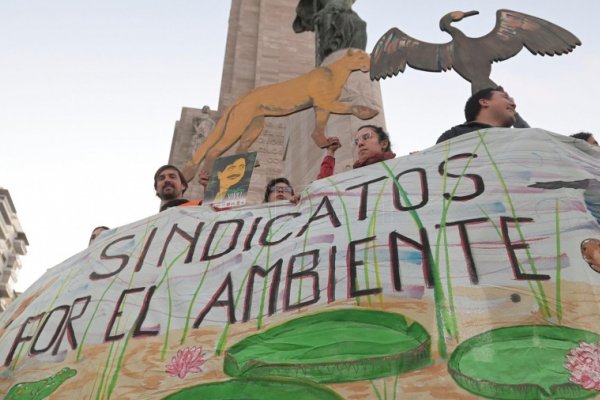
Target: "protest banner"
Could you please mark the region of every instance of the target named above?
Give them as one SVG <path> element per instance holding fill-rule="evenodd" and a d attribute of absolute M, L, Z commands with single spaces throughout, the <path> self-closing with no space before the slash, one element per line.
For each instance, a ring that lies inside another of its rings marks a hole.
<path fill-rule="evenodd" d="M 91 246 L 52 269 L 20 296 L 0 318 L 0 391 L 9 399 L 44 398 L 38 397 L 120 399 L 204 398 L 319 399 L 368 398 L 583 398 L 598 395 L 600 340 L 599 271 L 600 259 L 600 151 L 581 141 L 535 129 L 492 129 L 467 134 L 424 151 L 314 181 L 304 192 L 299 204 L 276 203 L 215 212 L 209 206 L 174 208 L 102 234 Z"/>

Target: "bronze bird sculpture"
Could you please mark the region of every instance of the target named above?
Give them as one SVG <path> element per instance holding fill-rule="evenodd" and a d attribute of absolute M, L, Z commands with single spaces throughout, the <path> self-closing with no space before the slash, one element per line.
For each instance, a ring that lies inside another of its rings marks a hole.
<path fill-rule="evenodd" d="M 452 35 L 452 41 L 444 44 L 437 44 L 420 41 L 415 39 L 396 28 L 392 28 L 378 40 L 371 54 L 370 76 L 372 80 L 395 76 L 405 70 L 406 64 L 416 69 L 433 72 L 439 72 L 453 69 L 471 84 L 473 93 L 485 88 L 498 86 L 490 79 L 491 63 L 505 60 L 516 55 L 525 46 L 533 55 L 562 55 L 570 52 L 581 43 L 579 39 L 568 31 L 548 21 L 522 13 L 509 10 L 498 10 L 496 14 L 496 24 L 493 30 L 486 35 L 478 38 L 470 38 L 450 24 L 480 13 L 476 11 L 464 12 L 456 11 L 446 14 L 440 21 L 440 29 Z"/>

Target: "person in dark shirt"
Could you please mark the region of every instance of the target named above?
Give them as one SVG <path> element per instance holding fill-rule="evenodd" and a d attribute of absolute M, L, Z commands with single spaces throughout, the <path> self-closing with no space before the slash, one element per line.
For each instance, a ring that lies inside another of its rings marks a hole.
<path fill-rule="evenodd" d="M 503 127 L 507 128 L 513 126 L 523 128 L 530 127 L 516 112 L 516 105 L 513 98 L 501 87 L 484 89 L 477 92 L 468 99 L 465 105 L 465 118 L 467 122 L 453 127 L 442 134 L 438 139 L 436 143 L 440 143 L 467 133 L 482 129 L 494 127 Z"/>
<path fill-rule="evenodd" d="M 586 132 L 580 132 L 569 136 L 578 139 L 583 140 L 590 144 L 595 146 L 599 146 L 598 142 L 597 141 L 594 137 L 592 133 Z"/>
<path fill-rule="evenodd" d="M 188 206 L 201 205 L 203 201 L 190 201 L 184 198 L 183 195 L 189 186 L 182 172 L 176 167 L 172 165 L 162 165 L 156 172 L 154 176 L 154 187 L 156 191 L 156 195 L 161 199 L 161 204 L 160 211 L 163 211 L 169 208 L 177 206 Z"/>

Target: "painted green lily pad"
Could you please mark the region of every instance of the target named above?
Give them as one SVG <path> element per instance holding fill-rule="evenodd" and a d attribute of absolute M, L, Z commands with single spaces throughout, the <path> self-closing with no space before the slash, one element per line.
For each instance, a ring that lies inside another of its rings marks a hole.
<path fill-rule="evenodd" d="M 363 380 L 396 375 L 431 365 L 430 336 L 422 326 L 415 322 L 408 324 L 404 316 L 393 313 L 364 309 L 343 309 L 300 317 L 247 338 L 234 345 L 225 352 L 224 370 L 228 375 L 237 377 L 282 376 L 305 378 L 318 382 L 330 383 Z"/>
<path fill-rule="evenodd" d="M 470 392 L 482 396 L 495 399 L 546 399 L 550 398 L 571 399 L 587 398 L 599 394 L 594 391 L 589 391 L 569 381 L 569 372 L 565 366 L 567 353 L 581 342 L 595 343 L 600 340 L 600 335 L 582 330 L 559 326 L 517 326 L 492 330 L 473 337 L 461 343 L 452 354 L 448 363 L 449 372 L 458 385 Z"/>
<path fill-rule="evenodd" d="M 310 382 L 286 378 L 258 378 L 254 379 L 236 379 L 228 381 L 211 383 L 199 385 L 184 389 L 176 393 L 166 397 L 165 400 L 187 400 L 191 399 L 230 400 L 279 400 L 283 399 L 306 400 L 343 400 L 343 398 L 329 388 Z"/>

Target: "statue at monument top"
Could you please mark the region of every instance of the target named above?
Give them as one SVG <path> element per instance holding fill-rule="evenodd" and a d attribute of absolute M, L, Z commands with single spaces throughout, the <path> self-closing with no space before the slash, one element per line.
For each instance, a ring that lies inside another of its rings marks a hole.
<path fill-rule="evenodd" d="M 296 17 L 293 23 L 294 32 L 299 33 L 309 31 L 315 31 L 316 49 L 316 63 L 317 67 L 330 54 L 340 49 L 353 48 L 365 50 L 367 42 L 366 23 L 351 8 L 355 0 L 300 0 L 296 8 Z"/>
<path fill-rule="evenodd" d="M 442 44 L 429 43 L 415 39 L 397 28 L 392 28 L 378 40 L 372 52 L 370 74 L 372 80 L 386 79 L 404 71 L 407 64 L 416 69 L 432 72 L 439 72 L 453 69 L 471 84 L 473 94 L 485 88 L 494 88 L 499 86 L 490 79 L 492 63 L 506 60 L 516 55 L 525 47 L 534 55 L 562 55 L 570 52 L 582 42 L 569 31 L 553 23 L 534 16 L 515 11 L 501 9 L 496 12 L 496 24 L 492 31 L 484 36 L 476 38 L 468 37 L 451 23 L 479 14 L 478 11 L 461 12 L 457 11 L 446 14 L 440 21 L 439 25 L 441 30 L 446 32 L 452 36 L 452 41 Z"/>
<path fill-rule="evenodd" d="M 212 119 L 210 107 L 206 105 L 202 108 L 201 113 L 197 117 L 193 118 L 193 122 L 194 134 L 193 134 L 190 146 L 192 153 L 193 154 L 198 147 L 204 140 L 208 134 L 212 131 L 215 125 L 215 121 Z"/>

